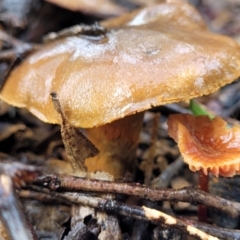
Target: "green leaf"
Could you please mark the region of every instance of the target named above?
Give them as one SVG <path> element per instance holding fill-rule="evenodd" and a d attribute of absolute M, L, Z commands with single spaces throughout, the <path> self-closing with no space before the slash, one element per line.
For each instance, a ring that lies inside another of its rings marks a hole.
<path fill-rule="evenodd" d="M 190 109 L 195 116 L 205 115 L 209 116 L 209 118 L 213 119 L 215 116 L 207 110 L 207 108 L 201 104 L 192 99 L 191 101 L 190 99 Z"/>

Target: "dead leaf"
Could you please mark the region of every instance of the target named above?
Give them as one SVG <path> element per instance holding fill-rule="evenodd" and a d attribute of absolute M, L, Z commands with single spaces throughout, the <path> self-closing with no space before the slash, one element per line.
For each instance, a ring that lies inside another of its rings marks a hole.
<path fill-rule="evenodd" d="M 78 170 L 86 171 L 86 167 L 84 164 L 85 159 L 96 156 L 99 152 L 99 150 L 81 133 L 80 129 L 75 127 L 70 124 L 62 110 L 58 97 L 57 92 L 53 92 L 49 95 L 51 95 L 55 110 L 60 114 L 61 118 L 61 133 L 63 142 L 65 147 L 66 153 L 71 164 L 73 169 L 75 170 L 80 169 Z"/>

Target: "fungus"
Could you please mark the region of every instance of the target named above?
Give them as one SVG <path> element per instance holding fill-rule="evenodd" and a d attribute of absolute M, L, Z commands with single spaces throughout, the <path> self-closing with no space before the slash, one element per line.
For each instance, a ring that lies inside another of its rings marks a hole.
<path fill-rule="evenodd" d="M 87 14 L 91 14 L 99 17 L 103 17 L 116 16 L 120 15 L 128 11 L 129 10 L 133 10 L 133 9 L 145 6 L 149 6 L 157 3 L 160 0 L 152 0 L 144 1 L 140 0 L 128 1 L 124 1 L 118 2 L 120 1 L 104 0 L 93 0 L 89 1 L 83 0 L 45 0 L 51 3 L 55 4 L 61 7 L 74 11 L 79 11 L 83 12 Z"/>
<path fill-rule="evenodd" d="M 237 43 L 227 37 L 211 33 L 207 29 L 200 15 L 189 5 L 180 1 L 169 1 L 158 5 L 140 10 L 106 22 L 101 24 L 109 29 L 104 35 L 96 36 L 79 35 L 63 38 L 46 44 L 38 51 L 29 56 L 20 66 L 13 70 L 2 89 L 0 98 L 16 107 L 25 107 L 40 119 L 46 122 L 59 124 L 59 119 L 51 101 L 50 92 L 57 92 L 62 108 L 67 119 L 73 126 L 85 129 L 88 137 L 100 151 L 99 155 L 93 158 L 88 158 L 85 162 L 89 171 L 106 171 L 117 178 L 124 176 L 127 170 L 134 173 L 135 154 L 138 137 L 142 124 L 143 112 L 152 107 L 186 100 L 211 93 L 217 90 L 222 86 L 235 80 L 240 74 L 240 48 Z"/>
<path fill-rule="evenodd" d="M 178 144 L 179 148 L 184 160 L 189 166 L 189 168 L 193 171 L 203 170 L 205 175 L 211 173 L 216 176 L 232 177 L 236 174 L 240 173 L 240 148 L 239 150 L 240 142 L 240 129 L 237 125 L 231 128 L 227 126 L 227 123 L 219 117 L 211 119 L 207 116 L 195 116 L 188 114 L 176 114 L 168 116 L 168 127 L 169 134 Z"/>
<path fill-rule="evenodd" d="M 54 4 L 61 6 L 61 7 L 69 9 L 73 11 L 80 11 L 90 14 L 88 13 L 94 14 L 98 16 L 116 16 L 125 12 L 127 10 L 110 0 L 93 0 L 89 1 L 77 0 L 45 0 L 47 1 Z"/>

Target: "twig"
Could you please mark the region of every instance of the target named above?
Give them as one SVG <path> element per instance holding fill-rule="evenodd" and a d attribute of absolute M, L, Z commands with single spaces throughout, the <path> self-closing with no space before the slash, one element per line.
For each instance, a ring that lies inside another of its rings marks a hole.
<path fill-rule="evenodd" d="M 97 208 L 101 205 L 106 207 L 106 209 L 101 208 L 102 210 L 106 210 L 111 211 L 111 213 L 119 214 L 120 209 L 123 209 L 120 211 L 124 212 L 124 216 L 140 219 L 140 215 L 138 218 L 131 213 L 134 212 L 135 207 L 131 206 L 109 199 L 96 198 L 95 195 L 97 194 L 92 194 L 66 193 L 60 193 L 51 191 L 48 189 L 36 186 L 30 186 L 34 191 L 28 191 L 23 190 L 19 191 L 20 197 L 34 199 L 39 200 L 44 202 L 50 199 L 58 199 L 58 201 L 69 203 L 88 205 L 89 200 L 91 204 L 90 206 Z M 191 220 L 183 218 L 179 219 L 187 224 L 195 227 L 209 234 L 217 237 L 221 239 L 229 240 L 233 240 L 240 239 L 240 230 L 236 230 L 230 229 L 232 230 L 217 227 L 212 225 L 201 223 Z M 38 194 L 42 194 L 43 198 L 39 198 Z M 97 199 L 100 201 L 96 204 Z M 94 201 L 90 201 L 93 197 Z M 30 194 L 26 193 L 30 192 Z M 33 192 L 37 191 L 39 192 Z M 111 207 L 108 206 L 113 206 Z"/>
<path fill-rule="evenodd" d="M 151 188 L 137 184 L 132 184 L 111 182 L 95 180 L 73 177 L 69 176 L 47 175 L 45 176 L 41 176 L 37 178 L 35 183 L 39 184 L 43 186 L 47 187 L 52 190 L 57 190 L 74 191 L 78 192 L 83 191 L 95 192 L 114 193 L 130 195 L 151 200 L 152 201 L 159 201 L 166 200 L 173 201 L 190 202 L 194 204 L 202 204 L 219 210 L 227 213 L 233 217 L 238 217 L 240 214 L 240 203 L 235 202 L 227 200 L 223 198 L 206 193 L 193 187 L 189 187 L 177 190 L 167 189 Z"/>
<path fill-rule="evenodd" d="M 38 50 L 40 48 L 39 46 L 35 44 L 31 44 L 25 43 L 18 41 L 16 41 L 15 44 L 20 44 L 17 46 L 13 49 L 2 51 L 0 53 L 0 63 L 5 62 L 9 62 L 10 64 L 8 68 L 5 72 L 0 78 L 0 89 L 1 91 L 7 79 L 11 72 L 22 60 L 24 58 L 34 51 Z"/>
<path fill-rule="evenodd" d="M 205 232 L 217 237 L 221 239 L 228 240 L 233 240 L 240 239 L 240 230 L 228 229 L 220 228 L 213 225 L 208 224 L 204 223 L 202 223 L 195 221 L 183 218 L 180 218 L 181 220 L 185 222 L 189 225 L 193 226 Z"/>
<path fill-rule="evenodd" d="M 142 208 L 146 217 L 152 222 L 156 224 L 160 223 L 161 224 L 178 229 L 179 230 L 186 233 L 191 236 L 192 236 L 197 239 L 206 240 L 218 240 L 219 238 L 214 237 L 190 225 L 189 225 L 182 221 L 178 219 L 168 215 L 162 212 L 152 209 L 151 209 L 144 206 Z"/>
<path fill-rule="evenodd" d="M 6 43 L 8 44 L 6 45 L 11 45 L 11 47 L 16 47 L 23 43 L 23 42 L 18 39 L 17 39 L 10 35 L 6 32 L 1 29 L 0 30 L 0 40 Z"/>
<path fill-rule="evenodd" d="M 34 231 L 31 225 L 29 224 L 28 224 L 27 220 L 24 215 L 19 202 L 15 195 L 12 184 L 11 178 L 6 175 L 0 175 L 0 215 L 5 226 L 12 240 L 28 240 L 37 239 L 36 233 Z"/>
<path fill-rule="evenodd" d="M 50 195 L 47 193 L 38 192 L 34 191 L 24 190 L 21 190 L 17 191 L 17 193 L 20 198 L 27 199 L 37 200 L 46 203 L 51 203 L 60 204 L 71 205 L 71 202 L 68 201 L 64 199 Z"/>
<path fill-rule="evenodd" d="M 25 43 L 21 43 L 19 46 L 13 49 L 1 51 L 0 54 L 0 62 L 4 62 L 13 61 L 17 58 L 23 58 L 25 57 L 32 52 L 37 50 L 41 48 L 37 45 Z"/>
<path fill-rule="evenodd" d="M 1 161 L 0 168 L 0 174 L 4 174 L 9 176 L 12 178 L 14 186 L 17 187 L 22 187 L 26 185 L 26 183 L 32 182 L 40 173 L 41 172 L 41 168 L 39 167 L 29 165 L 18 162 L 12 161 Z"/>
<path fill-rule="evenodd" d="M 170 226 L 184 233 L 193 236 L 198 238 L 196 239 L 213 240 L 217 240 L 218 238 L 213 237 L 197 229 L 178 219 L 172 217 L 159 211 L 154 210 L 143 206 L 144 207 L 131 206 L 114 200 L 95 197 L 89 194 L 69 193 L 57 193 L 56 195 L 66 199 L 75 203 L 86 205 L 95 208 L 108 212 L 108 213 L 121 215 L 150 222 L 159 225 Z"/>
<path fill-rule="evenodd" d="M 98 36 L 103 37 L 106 35 L 107 31 L 107 29 L 99 24 L 97 21 L 96 23 L 95 23 L 91 25 L 86 25 L 84 24 L 72 26 L 72 27 L 64 29 L 56 33 L 54 32 L 52 32 L 43 37 L 43 41 L 45 42 L 49 42 L 57 40 L 65 37 L 81 35 Z"/>
<path fill-rule="evenodd" d="M 156 178 L 152 181 L 151 186 L 154 187 L 165 188 L 169 186 L 170 182 L 175 175 L 183 168 L 184 164 L 184 163 L 181 156 L 180 156 L 163 171 L 160 176 Z"/>
<path fill-rule="evenodd" d="M 2 89 L 4 85 L 6 80 L 10 74 L 11 72 L 21 61 L 24 58 L 34 51 L 39 49 L 41 45 L 27 43 L 15 38 L 7 33 L 0 29 L 0 39 L 3 43 L 6 42 L 9 46 L 10 44 L 11 49 L 5 50 L 1 49 L 0 54 L 0 63 L 5 62 L 9 63 L 8 69 L 1 75 L 0 80 L 0 90 Z"/>

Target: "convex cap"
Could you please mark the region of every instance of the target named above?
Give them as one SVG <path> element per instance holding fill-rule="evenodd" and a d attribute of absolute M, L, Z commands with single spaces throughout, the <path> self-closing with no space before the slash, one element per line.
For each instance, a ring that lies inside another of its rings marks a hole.
<path fill-rule="evenodd" d="M 208 94 L 215 91 L 222 86 L 235 80 L 240 74 L 240 47 L 236 42 L 227 37 L 209 32 L 200 16 L 190 5 L 177 1 L 168 1 L 170 2 L 143 9 L 103 23 L 109 29 L 105 35 L 94 37 L 82 35 L 67 37 L 45 45 L 42 49 L 34 53 L 12 72 L 5 84 L 0 96 L 3 100 L 17 107 L 26 107 L 41 120 L 51 123 L 59 123 L 58 116 L 53 107 L 49 92 L 56 91 L 67 119 L 75 126 L 85 128 L 90 128 L 102 125 L 135 113 L 143 111 L 152 107 L 169 103 L 182 101 Z"/>

